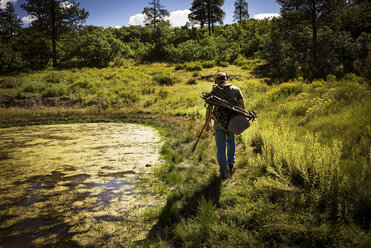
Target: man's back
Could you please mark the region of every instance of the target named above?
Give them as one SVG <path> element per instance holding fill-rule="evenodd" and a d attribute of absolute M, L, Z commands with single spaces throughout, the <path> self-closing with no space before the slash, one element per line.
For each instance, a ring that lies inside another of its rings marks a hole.
<path fill-rule="evenodd" d="M 211 94 L 216 96 L 222 99 L 227 101 L 229 103 L 236 106 L 239 106 L 239 100 L 243 98 L 241 91 L 239 88 L 233 85 L 229 84 L 224 81 L 225 82 L 219 83 L 220 84 L 214 86 L 211 92 Z M 229 121 L 235 114 L 233 111 L 223 107 L 219 106 L 215 106 L 212 115 L 213 115 L 213 119 L 217 122 L 220 127 L 226 130 L 227 130 L 227 126 Z"/>

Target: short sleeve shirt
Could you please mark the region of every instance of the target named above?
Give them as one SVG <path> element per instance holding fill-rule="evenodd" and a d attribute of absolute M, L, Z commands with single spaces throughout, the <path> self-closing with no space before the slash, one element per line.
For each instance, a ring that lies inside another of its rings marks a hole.
<path fill-rule="evenodd" d="M 236 106 L 240 106 L 239 104 L 239 100 L 243 99 L 243 96 L 241 90 L 237 87 L 233 85 L 229 84 L 225 82 L 223 82 L 215 86 L 214 85 L 212 92 L 211 90 L 211 94 L 219 97 L 227 101 L 231 104 Z M 234 112 L 230 110 L 220 106 L 214 106 L 214 109 L 212 114 L 213 118 L 218 124 L 222 129 L 227 130 L 227 126 L 229 121 L 235 114 Z"/>
<path fill-rule="evenodd" d="M 239 99 L 240 101 L 243 97 L 241 90 L 236 86 L 229 84 L 225 82 L 223 82 L 219 84 L 212 89 L 211 94 L 216 95 L 221 98 L 228 101 L 235 105 L 239 106 Z"/>

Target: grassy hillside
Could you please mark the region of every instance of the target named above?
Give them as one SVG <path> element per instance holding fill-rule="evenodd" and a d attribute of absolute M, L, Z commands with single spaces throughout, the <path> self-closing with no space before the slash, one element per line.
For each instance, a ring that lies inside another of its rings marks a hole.
<path fill-rule="evenodd" d="M 62 71 L 44 71 L 5 77 L 0 77 L 0 103 L 2 107 L 0 114 L 0 124 L 4 126 L 20 123 L 30 123 L 79 120 L 109 120 L 148 114 L 148 116 L 161 115 L 161 121 L 157 125 L 166 141 L 162 149 L 162 155 L 167 162 L 154 168 L 154 178 L 146 180 L 143 185 L 166 197 L 168 201 L 163 208 L 149 210 L 141 216 L 142 220 L 158 222 L 151 231 L 148 239 L 134 244 L 139 245 L 199 247 L 204 246 L 227 247 L 367 247 L 371 242 L 370 222 L 371 204 L 370 129 L 371 117 L 370 85 L 363 79 L 351 73 L 339 80 L 330 75 L 325 81 L 304 82 L 301 78 L 278 85 L 268 85 L 265 78 L 256 78 L 251 72 L 260 61 L 240 61 L 238 65 L 218 67 L 211 62 L 170 65 L 166 64 L 134 65 L 102 69 L 78 69 Z M 201 92 L 211 90 L 213 80 L 200 79 L 223 70 L 236 78 L 231 82 L 241 88 L 247 103 L 247 109 L 252 109 L 260 115 L 249 129 L 237 138 L 237 169 L 232 178 L 222 181 L 218 178 L 215 145 L 212 134 L 204 133 L 195 153 L 191 153 L 191 148 L 202 126 L 205 110 Z M 174 121 L 173 116 L 185 117 Z"/>

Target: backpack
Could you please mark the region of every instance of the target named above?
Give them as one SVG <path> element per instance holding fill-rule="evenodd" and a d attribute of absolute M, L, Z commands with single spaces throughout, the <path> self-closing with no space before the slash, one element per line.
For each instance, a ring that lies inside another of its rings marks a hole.
<path fill-rule="evenodd" d="M 235 134 L 239 134 L 241 133 L 250 126 L 250 124 L 246 117 L 241 115 L 236 112 L 232 110 L 218 105 L 214 105 L 214 109 L 212 113 L 213 118 L 217 123 L 219 127 L 225 131 L 234 133 Z M 238 100 L 233 95 L 231 88 L 232 84 L 225 84 L 222 86 L 216 85 L 213 87 L 212 94 L 226 101 L 230 104 L 234 106 L 240 106 Z"/>

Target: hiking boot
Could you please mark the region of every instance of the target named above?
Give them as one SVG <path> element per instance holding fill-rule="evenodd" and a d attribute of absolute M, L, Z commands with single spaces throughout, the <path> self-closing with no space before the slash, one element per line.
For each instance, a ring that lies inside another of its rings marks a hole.
<path fill-rule="evenodd" d="M 220 177 L 224 180 L 228 179 L 229 175 L 227 174 L 221 174 Z"/>
<path fill-rule="evenodd" d="M 228 164 L 229 172 L 231 175 L 233 171 L 235 167 L 235 165 L 233 164 Z"/>

